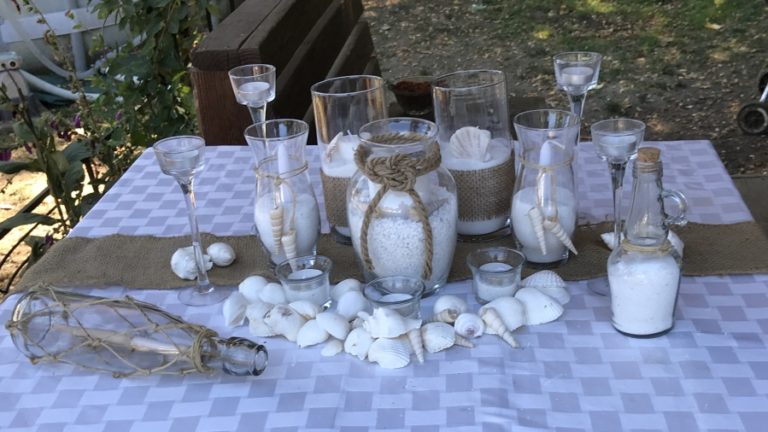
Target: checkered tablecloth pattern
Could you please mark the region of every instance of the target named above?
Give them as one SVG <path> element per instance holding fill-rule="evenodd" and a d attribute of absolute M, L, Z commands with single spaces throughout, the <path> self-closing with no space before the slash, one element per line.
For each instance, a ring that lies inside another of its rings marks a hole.
<path fill-rule="evenodd" d="M 665 336 L 647 340 L 626 338 L 611 327 L 609 299 L 592 294 L 590 284 L 607 284 L 605 278 L 568 284 L 573 297 L 562 317 L 554 323 L 522 329 L 517 336 L 523 349 L 511 349 L 492 335 L 477 339 L 475 349 L 454 347 L 400 370 L 386 370 L 343 354 L 328 358 L 320 357 L 320 347 L 302 349 L 277 338 L 261 340 L 269 349 L 270 365 L 261 377 L 239 378 L 224 375 L 117 379 L 56 364 L 33 366 L 16 350 L 6 332 L 0 332 L 0 431 L 262 431 L 334 430 L 345 431 L 534 430 L 587 431 L 671 430 L 678 431 L 766 431 L 768 426 L 768 275 L 683 278 L 675 329 Z M 72 235 L 99 236 L 113 233 L 177 235 L 188 231 L 181 195 L 172 180 L 159 174 L 153 154 L 148 150 L 78 226 Z M 691 220 L 707 223 L 732 223 L 751 219 L 749 213 L 708 141 L 686 141 L 650 144 L 663 148 L 666 188 L 682 190 L 689 198 Z M 245 234 L 251 232 L 254 185 L 251 153 L 245 147 L 208 148 L 208 163 L 197 186 L 202 230 L 221 234 Z M 580 206 L 590 220 L 605 220 L 611 212 L 610 183 L 606 166 L 595 157 L 590 143 L 579 145 Z M 178 303 L 175 292 L 131 291 L 132 296 L 157 304 L 187 320 L 209 326 L 224 335 L 248 336 L 247 328 L 225 329 L 218 306 L 191 309 Z M 448 285 L 442 292 L 460 295 L 476 308 L 467 281 Z M 0 320 L 8 320 L 15 297 L 0 306 Z M 125 290 L 115 287 L 97 292 L 110 296 L 124 295 Z M 422 302 L 424 314 L 431 308 L 434 297 Z"/>

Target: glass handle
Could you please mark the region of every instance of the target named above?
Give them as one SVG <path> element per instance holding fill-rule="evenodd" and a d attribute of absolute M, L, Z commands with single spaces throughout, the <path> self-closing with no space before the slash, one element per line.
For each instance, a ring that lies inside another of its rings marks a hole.
<path fill-rule="evenodd" d="M 687 204 L 687 200 L 681 192 L 673 190 L 665 190 L 662 191 L 662 199 L 670 198 L 677 204 L 678 210 L 676 215 L 667 215 L 665 222 L 668 224 L 673 225 L 684 226 L 688 222 L 686 218 Z"/>

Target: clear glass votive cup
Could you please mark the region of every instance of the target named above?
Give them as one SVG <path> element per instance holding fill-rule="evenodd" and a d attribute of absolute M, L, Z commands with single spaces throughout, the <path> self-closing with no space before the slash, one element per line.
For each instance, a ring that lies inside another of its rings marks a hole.
<path fill-rule="evenodd" d="M 422 279 L 408 276 L 388 276 L 376 279 L 366 284 L 363 289 L 363 295 L 371 304 L 375 308 L 379 307 L 391 309 L 408 318 L 420 318 L 420 300 L 424 292 L 425 286 Z"/>
<path fill-rule="evenodd" d="M 472 252 L 467 256 L 466 262 L 471 270 L 473 276 L 472 283 L 473 292 L 479 304 L 485 304 L 499 297 L 512 296 L 517 291 L 521 278 L 521 272 L 526 260 L 523 253 L 515 249 L 504 247 L 492 247 L 479 249 Z"/>
<path fill-rule="evenodd" d="M 332 259 L 319 255 L 310 255 L 287 259 L 275 267 L 275 273 L 284 289 L 287 302 L 306 300 L 325 308 L 329 307 L 331 302 L 330 289 L 330 275 L 332 268 Z"/>

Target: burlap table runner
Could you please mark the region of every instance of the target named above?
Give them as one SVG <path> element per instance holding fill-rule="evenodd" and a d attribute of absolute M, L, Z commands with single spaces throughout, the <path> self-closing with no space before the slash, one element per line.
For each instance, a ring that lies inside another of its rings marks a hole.
<path fill-rule="evenodd" d="M 23 277 L 15 290 L 23 290 L 42 282 L 59 286 L 98 287 L 115 285 L 133 288 L 166 289 L 190 286 L 194 283 L 177 278 L 170 269 L 170 258 L 175 249 L 189 245 L 189 237 L 159 237 L 113 235 L 99 238 L 70 237 L 57 242 Z M 768 273 L 768 239 L 755 221 L 729 225 L 710 225 L 691 223 L 677 231 L 685 243 L 683 274 L 689 276 Z M 222 286 L 234 286 L 249 275 L 257 274 L 274 279 L 267 256 L 255 236 L 219 237 L 204 233 L 203 240 L 205 246 L 215 241 L 226 241 L 236 250 L 237 260 L 229 267 L 212 269 L 209 274 L 213 283 Z M 610 222 L 594 225 L 580 226 L 575 233 L 574 242 L 580 253 L 555 270 L 566 280 L 583 280 L 605 275 L 609 252 L 598 235 L 613 229 Z M 350 277 L 362 278 L 352 247 L 336 244 L 330 235 L 322 235 L 318 244 L 318 252 L 333 259 L 332 280 L 337 281 Z M 468 253 L 478 248 L 496 245 L 514 247 L 513 239 L 508 236 L 495 241 L 480 243 L 458 243 L 449 281 L 463 280 L 471 276 L 464 260 Z M 523 274 L 532 273 L 527 268 Z"/>

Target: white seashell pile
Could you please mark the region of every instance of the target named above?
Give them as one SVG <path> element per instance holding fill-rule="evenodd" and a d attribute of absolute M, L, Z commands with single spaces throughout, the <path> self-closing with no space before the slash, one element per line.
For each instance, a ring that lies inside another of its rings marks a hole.
<path fill-rule="evenodd" d="M 197 269 L 193 247 L 191 246 L 177 249 L 172 256 L 170 263 L 172 271 L 181 279 L 189 280 L 193 280 L 197 278 Z M 234 250 L 230 245 L 222 242 L 217 242 L 210 244 L 202 258 L 206 267 L 206 271 L 210 270 L 214 265 L 221 267 L 225 267 L 231 265 L 236 258 Z"/>
<path fill-rule="evenodd" d="M 282 286 L 258 276 L 247 277 L 224 303 L 223 310 L 225 325 L 232 327 L 243 325 L 247 318 L 250 334 L 259 337 L 281 336 L 303 348 L 323 344 L 321 355 L 332 356 L 342 352 L 388 369 L 406 367 L 414 355 L 419 363 L 424 363 L 425 353 L 437 353 L 455 345 L 472 348 L 471 339 L 487 334 L 496 335 L 512 347 L 520 346 L 511 333 L 525 325 L 536 325 L 556 320 L 563 312 L 563 305 L 571 299 L 564 282 L 555 272 L 543 271 L 532 275 L 522 281 L 515 297 L 500 297 L 479 308 L 476 313 L 471 312 L 463 299 L 453 295 L 445 295 L 436 299 L 430 320 L 425 321 L 403 317 L 391 309 L 376 308 L 370 313 L 370 303 L 361 295 L 361 283 L 351 278 L 341 282 L 332 288 L 331 293 L 336 310 L 321 311 L 320 307 L 308 301 L 298 301 L 286 304 Z"/>

